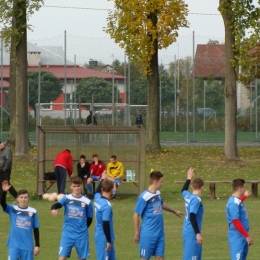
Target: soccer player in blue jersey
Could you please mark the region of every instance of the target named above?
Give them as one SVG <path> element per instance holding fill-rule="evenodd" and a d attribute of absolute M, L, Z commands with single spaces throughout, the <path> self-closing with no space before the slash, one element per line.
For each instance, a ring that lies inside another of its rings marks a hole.
<path fill-rule="evenodd" d="M 161 197 L 160 189 L 163 183 L 163 174 L 158 171 L 152 171 L 150 175 L 149 185 L 148 189 L 141 193 L 137 201 L 134 213 L 134 222 L 135 234 L 134 241 L 139 244 L 139 248 L 140 258 L 143 260 L 147 260 L 154 256 L 156 260 L 163 260 L 164 258 L 165 241 L 164 232 L 163 210 L 169 211 L 179 217 L 184 214 L 179 211 L 173 209 L 164 203 Z M 139 215 L 142 219 L 141 227 L 139 230 Z"/>
<path fill-rule="evenodd" d="M 202 256 L 202 243 L 203 241 L 201 233 L 201 229 L 203 217 L 204 208 L 200 197 L 204 186 L 204 182 L 201 178 L 197 178 L 193 179 L 191 186 L 192 186 L 192 194 L 188 191 L 191 180 L 194 175 L 193 169 L 191 167 L 187 173 L 187 179 L 183 187 L 181 192 L 184 199 L 185 204 L 186 214 L 184 221 L 182 236 L 183 234 L 183 243 L 184 247 L 183 254 L 183 260 L 201 260 Z"/>
<path fill-rule="evenodd" d="M 79 176 L 75 176 L 70 179 L 70 186 L 72 193 L 68 195 L 64 195 L 60 200 L 51 207 L 51 212 L 52 216 L 57 216 L 58 212 L 57 210 L 63 207 L 65 208 L 64 213 L 64 222 L 60 244 L 59 251 L 59 260 L 65 260 L 70 256 L 73 245 L 76 248 L 79 260 L 83 260 L 90 257 L 89 249 L 89 245 L 88 228 L 91 225 L 93 212 L 92 208 L 92 204 L 90 200 L 81 194 L 81 191 L 83 187 L 83 183 L 81 178 Z"/>
<path fill-rule="evenodd" d="M 253 241 L 249 234 L 249 222 L 246 208 L 243 203 L 246 197 L 248 197 L 250 193 L 245 189 L 245 180 L 241 179 L 235 179 L 232 183 L 233 192 L 227 203 L 226 210 L 226 217 L 229 227 L 228 238 L 230 250 L 230 254 L 231 260 L 244 260 L 247 258 L 248 250 L 248 246 L 252 245 Z"/>
<path fill-rule="evenodd" d="M 109 201 L 112 195 L 114 186 L 114 180 L 108 177 L 104 177 L 105 173 L 102 174 L 102 179 L 96 191 L 94 199 L 95 211 L 96 218 L 95 237 L 94 235 L 96 250 L 96 260 L 116 260 L 114 245 L 115 238 L 113 226 L 113 212 L 111 204 Z"/>
<path fill-rule="evenodd" d="M 11 224 L 9 237 L 7 243 L 9 248 L 8 253 L 8 259 L 13 260 L 33 260 L 35 256 L 40 253 L 39 230 L 39 226 L 38 215 L 36 209 L 28 206 L 28 202 L 29 198 L 27 190 L 19 190 L 17 193 L 17 197 L 18 205 L 10 205 L 6 203 L 6 193 L 11 187 L 8 181 L 3 181 L 2 186 L 3 194 L 1 200 L 1 205 L 5 213 L 9 214 Z M 33 240 L 33 234 L 34 232 L 35 246 Z"/>

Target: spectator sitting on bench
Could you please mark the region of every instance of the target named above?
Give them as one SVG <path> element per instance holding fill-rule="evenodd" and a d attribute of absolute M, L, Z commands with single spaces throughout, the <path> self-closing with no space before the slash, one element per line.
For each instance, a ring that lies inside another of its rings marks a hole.
<path fill-rule="evenodd" d="M 116 197 L 116 192 L 117 188 L 121 182 L 121 178 L 123 177 L 124 172 L 124 168 L 122 163 L 118 161 L 116 155 L 112 155 L 110 158 L 110 161 L 107 166 L 107 172 L 108 176 L 112 177 L 114 180 L 114 186 L 112 199 L 115 199 Z"/>
<path fill-rule="evenodd" d="M 84 155 L 80 155 L 80 159 L 78 164 L 77 165 L 77 170 L 78 176 L 82 179 L 83 183 L 84 186 L 86 182 L 90 175 L 90 165 L 86 160 L 86 156 Z"/>
<path fill-rule="evenodd" d="M 101 178 L 103 173 L 106 171 L 106 167 L 104 163 L 101 161 L 99 161 L 99 159 L 98 154 L 93 153 L 95 154 L 92 155 L 93 161 L 90 165 L 90 171 L 91 175 L 90 176 L 87 180 L 87 187 L 89 191 L 90 195 L 90 198 L 93 199 L 94 197 L 93 192 L 93 188 L 95 189 L 94 185 L 95 185 L 94 181 L 100 181 Z"/>

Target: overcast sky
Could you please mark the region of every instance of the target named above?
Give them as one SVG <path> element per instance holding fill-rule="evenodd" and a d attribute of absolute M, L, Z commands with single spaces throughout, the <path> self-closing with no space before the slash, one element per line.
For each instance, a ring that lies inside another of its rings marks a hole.
<path fill-rule="evenodd" d="M 43 7 L 30 18 L 29 22 L 32 26 L 34 32 L 28 31 L 28 40 L 33 40 L 53 37 L 64 34 L 64 30 L 66 30 L 67 34 L 89 38 L 108 38 L 109 36 L 101 30 L 106 24 L 107 10 L 103 9 L 113 9 L 113 1 L 101 0 L 45 0 L 45 6 Z M 181 29 L 178 34 L 181 36 L 191 35 L 194 30 L 196 35 L 204 36 L 211 39 L 224 39 L 224 29 L 222 19 L 217 9 L 219 2 L 218 0 L 186 0 L 185 2 L 189 5 L 189 13 L 188 20 L 190 24 L 190 29 Z M 215 15 L 202 15 L 204 14 L 217 14 Z M 61 8 L 63 7 L 71 7 L 69 8 Z"/>

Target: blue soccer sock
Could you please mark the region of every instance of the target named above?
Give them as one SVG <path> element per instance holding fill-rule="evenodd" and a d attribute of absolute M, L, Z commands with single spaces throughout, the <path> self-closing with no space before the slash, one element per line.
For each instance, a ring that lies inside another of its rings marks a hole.
<path fill-rule="evenodd" d="M 92 193 L 93 195 L 93 188 L 92 183 L 88 184 L 87 185 L 88 189 L 91 195 Z"/>

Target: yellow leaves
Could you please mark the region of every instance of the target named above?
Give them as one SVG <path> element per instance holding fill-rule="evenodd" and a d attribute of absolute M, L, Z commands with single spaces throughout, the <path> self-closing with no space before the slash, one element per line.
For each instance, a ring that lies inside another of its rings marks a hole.
<path fill-rule="evenodd" d="M 142 0 L 114 0 L 116 11 L 110 12 L 107 20 L 108 20 L 107 28 L 105 30 L 116 42 L 120 42 L 120 47 L 125 48 L 127 55 L 133 60 L 144 65 L 144 67 L 149 68 L 152 55 L 155 53 L 155 49 L 168 47 L 171 43 L 175 41 L 178 34 L 177 31 L 182 26 L 187 27 L 187 22 L 186 18 L 188 10 L 186 5 L 183 0 L 148 0 L 150 1 Z"/>

